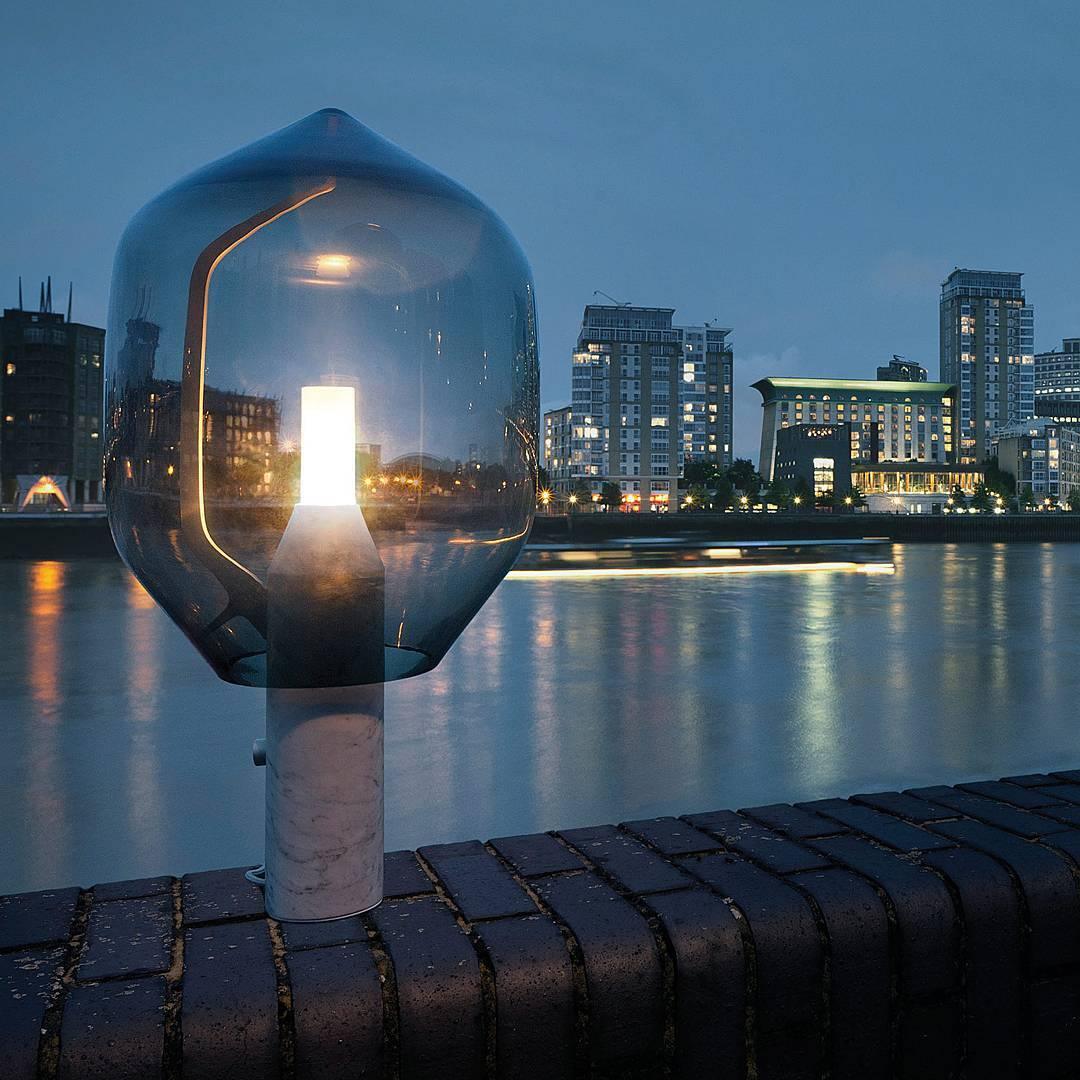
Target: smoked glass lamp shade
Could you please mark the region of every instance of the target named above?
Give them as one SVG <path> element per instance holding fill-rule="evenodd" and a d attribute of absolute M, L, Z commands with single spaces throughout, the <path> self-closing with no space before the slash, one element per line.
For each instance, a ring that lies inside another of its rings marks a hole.
<path fill-rule="evenodd" d="M 386 681 L 421 673 L 437 664 L 510 567 L 524 541 L 534 508 L 538 401 L 538 374 L 533 286 L 527 261 L 503 222 L 469 192 L 338 110 L 324 110 L 197 171 L 152 201 L 132 220 L 119 245 L 112 282 L 107 353 L 106 497 L 114 540 L 129 567 L 224 680 L 247 685 L 267 685 L 267 570 L 301 494 L 301 471 L 308 491 L 351 485 L 385 571 L 384 663 Z M 319 443 L 324 413 L 301 413 L 302 398 L 308 387 L 344 388 L 353 425 Z"/>

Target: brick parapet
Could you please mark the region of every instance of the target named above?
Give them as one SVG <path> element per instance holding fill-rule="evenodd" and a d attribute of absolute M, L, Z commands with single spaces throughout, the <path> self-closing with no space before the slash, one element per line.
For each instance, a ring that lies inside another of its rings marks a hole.
<path fill-rule="evenodd" d="M 1 897 L 0 910 L 0 1076 L 33 1080 L 112 1078 L 334 1080 L 338 1077 L 736 1077 L 1074 1077 L 1080 1053 L 1080 770 L 981 782 L 697 814 L 430 847 L 387 855 L 385 902 L 372 913 L 321 925 L 279 924 L 265 916 L 261 893 L 235 869 Z"/>

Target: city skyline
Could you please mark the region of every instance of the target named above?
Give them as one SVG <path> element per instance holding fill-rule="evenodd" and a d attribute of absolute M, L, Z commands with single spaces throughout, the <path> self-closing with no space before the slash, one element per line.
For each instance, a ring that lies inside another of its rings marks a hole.
<path fill-rule="evenodd" d="M 940 285 L 954 266 L 1019 268 L 1038 307 L 1037 352 L 1080 332 L 1080 297 L 1069 257 L 1078 231 L 1071 180 L 1078 151 L 1056 136 L 1075 127 L 1077 104 L 1068 80 L 1080 12 L 1048 5 L 1037 18 L 999 3 L 979 5 L 979 16 L 923 2 L 885 11 L 766 4 L 733 13 L 695 5 L 670 18 L 645 5 L 554 9 L 544 21 L 486 3 L 461 11 L 342 11 L 318 20 L 288 4 L 257 20 L 251 7 L 196 4 L 181 14 L 128 9 L 122 33 L 79 6 L 60 2 L 44 36 L 28 8 L 9 15 L 10 34 L 24 43 L 0 77 L 8 103 L 8 196 L 1 208 L 0 297 L 12 306 L 17 276 L 75 281 L 75 318 L 103 326 L 111 260 L 124 221 L 176 177 L 324 105 L 338 105 L 474 190 L 505 219 L 528 253 L 536 276 L 545 409 L 569 401 L 569 376 L 562 361 L 574 343 L 581 308 L 598 289 L 635 304 L 676 305 L 687 320 L 733 326 L 736 372 L 735 453 L 754 458 L 760 412 L 749 384 L 769 374 L 860 376 L 896 351 L 937 372 L 936 301 Z M 196 53 L 214 75 L 194 84 L 182 59 Z M 1008 56 L 1008 77 L 985 56 Z M 698 57 L 687 43 L 698 38 L 712 45 Z"/>

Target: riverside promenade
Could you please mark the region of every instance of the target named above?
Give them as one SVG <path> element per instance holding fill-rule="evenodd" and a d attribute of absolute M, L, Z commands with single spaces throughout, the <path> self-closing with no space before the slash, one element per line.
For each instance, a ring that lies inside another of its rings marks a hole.
<path fill-rule="evenodd" d="M 1080 769 L 789 805 L 781 804 L 427 847 L 387 855 L 385 903 L 371 913 L 325 924 L 279 924 L 265 916 L 261 893 L 239 868 L 0 897 L 0 1075 L 15 1078 L 334 1079 L 341 1078 L 644 1077 L 869 1078 L 1075 1078 L 1080 1057 Z"/>

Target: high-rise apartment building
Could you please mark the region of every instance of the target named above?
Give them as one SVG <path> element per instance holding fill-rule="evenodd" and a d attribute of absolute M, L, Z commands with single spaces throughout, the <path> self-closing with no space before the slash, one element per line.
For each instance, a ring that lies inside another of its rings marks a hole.
<path fill-rule="evenodd" d="M 732 462 L 732 350 L 726 339 L 731 330 L 709 325 L 673 326 L 674 309 L 592 304 L 585 308 L 581 329 L 572 356 L 572 404 L 544 415 L 545 463 L 558 490 L 565 490 L 579 477 L 599 496 L 605 482 L 618 484 L 627 509 L 662 511 L 677 505 L 677 484 L 687 461 L 710 461 L 724 467 Z M 565 452 L 559 454 L 560 433 L 568 427 L 570 435 L 569 469 Z"/>
<path fill-rule="evenodd" d="M 21 504 L 39 497 L 50 500 L 53 489 L 66 504 L 98 503 L 102 497 L 102 437 L 104 329 L 72 322 L 69 297 L 67 317 L 52 310 L 51 281 L 47 292 L 43 285 L 38 311 L 24 310 L 21 294 L 18 308 L 3 310 L 0 327 L 0 499 Z"/>
<path fill-rule="evenodd" d="M 940 304 L 940 379 L 958 386 L 957 441 L 960 462 L 982 462 L 989 454 L 994 430 L 1011 422 L 1029 420 L 1034 414 L 1034 309 L 1026 301 L 1020 273 L 955 269 L 943 283 Z"/>

